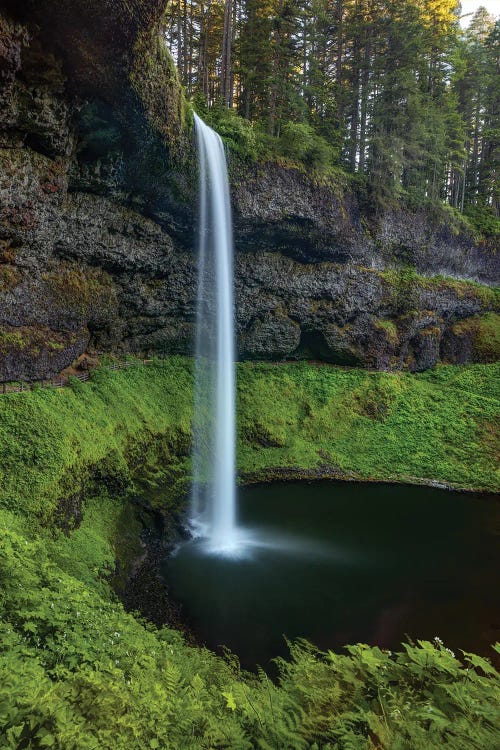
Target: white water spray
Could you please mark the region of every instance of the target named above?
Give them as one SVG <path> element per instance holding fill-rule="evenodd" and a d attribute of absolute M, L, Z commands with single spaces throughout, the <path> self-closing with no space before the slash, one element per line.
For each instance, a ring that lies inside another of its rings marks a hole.
<path fill-rule="evenodd" d="M 200 182 L 199 255 L 196 329 L 193 440 L 193 480 L 191 522 L 193 528 L 207 538 L 209 548 L 212 552 L 233 553 L 237 546 L 235 464 L 235 383 L 234 358 L 233 258 L 232 226 L 228 180 L 225 154 L 221 138 L 195 114 Z"/>

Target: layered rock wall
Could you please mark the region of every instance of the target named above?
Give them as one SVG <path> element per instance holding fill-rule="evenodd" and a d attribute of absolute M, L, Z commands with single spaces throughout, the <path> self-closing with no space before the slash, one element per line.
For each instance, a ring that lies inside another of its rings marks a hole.
<path fill-rule="evenodd" d="M 161 35 L 161 2 L 114 0 L 100 2 L 49 0 L 19 4 L 0 0 L 0 380 L 45 378 L 58 372 L 89 348 L 103 351 L 161 353 L 191 350 L 194 320 L 195 276 L 196 173 L 186 119 L 186 109 L 174 68 Z M 307 357 L 377 368 L 425 369 L 440 361 L 482 361 L 496 356 L 495 342 L 497 298 L 491 290 L 472 284 L 425 276 L 441 274 L 470 278 L 489 284 L 495 281 L 499 256 L 439 216 L 395 212 L 372 222 L 361 212 L 355 197 L 315 183 L 302 173 L 273 164 L 252 166 L 231 163 L 236 246 L 236 307 L 239 356 L 257 358 Z"/>

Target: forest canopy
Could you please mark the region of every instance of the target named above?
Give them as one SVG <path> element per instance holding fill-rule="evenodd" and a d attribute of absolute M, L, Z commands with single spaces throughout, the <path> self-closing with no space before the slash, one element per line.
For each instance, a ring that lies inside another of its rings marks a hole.
<path fill-rule="evenodd" d="M 455 0 L 171 0 L 166 11 L 166 38 L 178 67 L 181 80 L 196 108 L 247 158 L 279 158 L 305 167 L 320 174 L 351 179 L 370 210 L 383 211 L 402 200 L 414 207 L 427 203 L 446 204 L 467 217 L 482 234 L 497 234 L 500 223 L 500 189 L 498 178 L 500 151 L 500 23 L 481 6 L 465 31 L 459 27 L 460 7 Z"/>

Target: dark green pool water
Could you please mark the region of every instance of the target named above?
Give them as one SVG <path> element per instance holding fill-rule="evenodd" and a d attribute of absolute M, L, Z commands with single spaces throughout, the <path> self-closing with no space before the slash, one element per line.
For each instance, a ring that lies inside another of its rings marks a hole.
<path fill-rule="evenodd" d="M 185 619 L 201 641 L 214 650 L 224 644 L 239 656 L 244 667 L 251 668 L 287 651 L 283 636 L 290 638 L 305 637 L 322 648 L 338 648 L 348 643 L 364 642 L 394 649 L 408 636 L 430 639 L 437 635 L 450 647 L 490 654 L 489 644 L 498 639 L 499 618 L 496 574 L 500 566 L 498 540 L 500 520 L 498 503 L 494 499 L 411 486 L 326 482 L 305 483 L 301 482 L 254 486 L 239 490 L 239 520 L 252 542 L 245 547 L 243 556 L 236 559 L 206 555 L 200 542 L 187 542 L 164 565 L 164 573 L 171 595 L 182 604 Z"/>

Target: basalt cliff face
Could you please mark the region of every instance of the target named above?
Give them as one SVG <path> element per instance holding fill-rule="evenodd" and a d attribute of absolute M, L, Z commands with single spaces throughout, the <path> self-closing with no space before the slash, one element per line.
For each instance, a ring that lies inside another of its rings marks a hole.
<path fill-rule="evenodd" d="M 190 351 L 193 333 L 196 268 L 194 227 L 196 223 L 196 171 L 183 98 L 172 61 L 161 37 L 162 2 L 158 0 L 77 0 L 70 4 L 61 0 L 19 3 L 0 0 L 0 380 L 39 379 L 58 373 L 89 348 L 100 351 L 159 353 Z M 473 279 L 490 286 L 498 276 L 498 256 L 493 246 L 481 245 L 441 217 L 399 210 L 372 221 L 363 216 L 354 195 L 339 195 L 297 171 L 273 164 L 249 166 L 231 163 L 236 250 L 236 310 L 239 356 L 258 358 L 308 357 L 383 369 L 424 369 L 438 362 L 487 361 L 498 356 L 498 298 L 491 288 L 436 275 Z"/>

